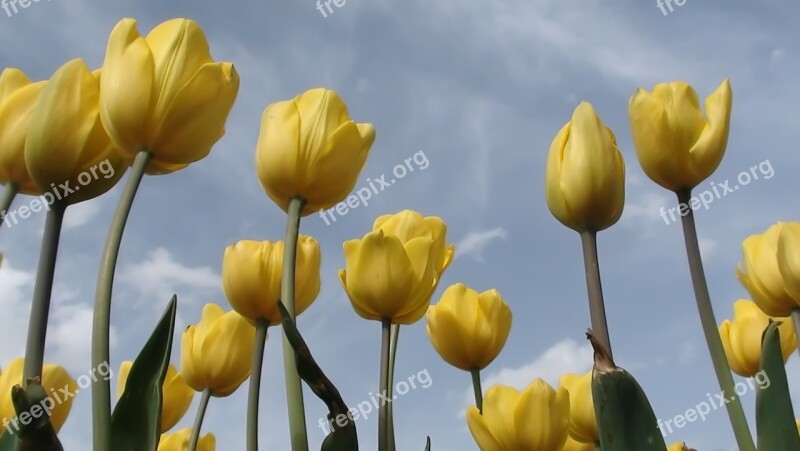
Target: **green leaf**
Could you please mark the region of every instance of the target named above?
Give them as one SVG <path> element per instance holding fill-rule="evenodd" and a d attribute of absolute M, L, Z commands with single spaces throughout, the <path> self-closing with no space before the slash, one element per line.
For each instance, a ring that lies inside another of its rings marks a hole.
<path fill-rule="evenodd" d="M 164 314 L 150 337 L 133 363 L 126 382 L 124 392 L 117 404 L 112 415 L 111 436 L 111 446 L 114 451 L 156 451 L 160 437 L 162 395 L 162 386 L 169 366 L 175 322 L 177 298 L 173 296 Z"/>
<path fill-rule="evenodd" d="M 425 451 L 430 451 L 431 449 L 431 440 L 429 436 L 427 436 L 426 439 L 426 444 Z"/>
<path fill-rule="evenodd" d="M 756 414 L 758 451 L 795 451 L 800 450 L 800 438 L 795 420 L 781 348 L 779 326 L 781 322 L 770 322 L 762 337 L 762 352 L 760 370 L 755 376 L 757 382 L 760 376 L 764 378 L 764 383 L 759 383 L 760 390 L 756 392 Z"/>
<path fill-rule="evenodd" d="M 18 431 L 11 423 L 0 438 L 0 451 L 63 451 L 63 447 L 58 439 L 57 434 L 49 420 L 48 403 L 52 408 L 52 400 L 46 402 L 49 398 L 46 391 L 40 384 L 40 379 L 36 378 L 28 381 L 25 388 L 17 385 L 12 388 L 12 402 L 18 417 L 12 419 L 19 427 Z"/>
<path fill-rule="evenodd" d="M 326 405 L 329 411 L 328 417 L 332 432 L 323 440 L 321 451 L 358 451 L 358 442 L 355 424 L 349 411 L 336 387 L 332 383 L 317 364 L 313 358 L 308 347 L 297 329 L 295 324 L 284 305 L 280 300 L 278 306 L 282 319 L 282 324 L 284 332 L 295 353 L 297 370 L 300 377 Z"/>

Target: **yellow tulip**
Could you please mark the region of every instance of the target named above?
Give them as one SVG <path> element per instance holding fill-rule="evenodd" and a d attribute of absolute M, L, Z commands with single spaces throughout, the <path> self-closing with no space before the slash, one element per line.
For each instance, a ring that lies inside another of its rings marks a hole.
<path fill-rule="evenodd" d="M 351 192 L 364 165 L 375 138 L 375 130 L 371 123 L 356 123 L 351 119 L 346 105 L 335 91 L 319 88 L 307 91 L 290 100 L 273 103 L 264 110 L 255 158 L 256 168 L 262 186 L 270 198 L 286 212 L 290 201 L 295 196 L 307 201 L 300 215 L 304 216 L 331 207 L 344 199 Z"/>
<path fill-rule="evenodd" d="M 592 395 L 592 370 L 583 375 L 573 374 L 566 374 L 561 377 L 559 381 L 559 385 L 567 390 L 570 396 L 570 435 L 576 439 L 583 442 L 594 442 L 599 440 L 599 434 L 595 414 Z"/>
<path fill-rule="evenodd" d="M 780 273 L 784 282 L 784 288 L 787 293 L 795 302 L 792 308 L 800 308 L 800 223 L 796 222 L 786 222 L 779 234 L 777 256 L 777 260 Z"/>
<path fill-rule="evenodd" d="M 81 59 L 73 59 L 58 69 L 44 87 L 31 114 L 25 145 L 25 160 L 30 175 L 41 191 L 66 203 L 73 204 L 99 196 L 114 186 L 125 171 L 124 161 L 116 148 L 111 142 L 101 123 L 99 115 L 99 85 L 100 71 L 91 72 Z"/>
<path fill-rule="evenodd" d="M 502 350 L 510 331 L 512 319 L 512 312 L 497 290 L 488 290 L 480 294 L 461 283 L 447 287 L 438 304 L 431 306 L 427 313 L 427 333 L 434 348 L 445 361 L 456 367 L 466 371 L 481 370 L 488 366 Z"/>
<path fill-rule="evenodd" d="M 688 450 L 688 448 L 685 444 L 684 442 L 676 442 L 668 446 L 667 451 L 684 451 Z"/>
<path fill-rule="evenodd" d="M 162 174 L 176 171 L 207 156 L 213 146 L 225 133 L 225 124 L 237 96 L 240 82 L 232 63 L 216 63 L 212 58 L 204 32 L 196 22 L 181 18 L 172 19 L 158 25 L 144 38 L 139 33 L 134 19 L 126 18 L 117 23 L 109 36 L 103 68 L 104 75 L 101 84 L 101 110 L 103 123 L 113 140 L 130 159 L 141 149 L 149 150 L 153 156 L 146 170 L 147 174 Z"/>
<path fill-rule="evenodd" d="M 731 86 L 726 78 L 714 92 L 705 99 L 705 116 L 699 105 L 698 97 L 692 86 L 680 81 L 657 84 L 651 93 L 638 88 L 629 101 L 629 118 L 633 140 L 639 162 L 645 173 L 655 182 L 668 190 L 677 191 L 693 188 L 712 174 L 718 166 L 726 149 L 729 131 L 732 100 Z"/>
<path fill-rule="evenodd" d="M 484 398 L 482 416 L 475 406 L 469 406 L 467 413 L 468 427 L 474 439 L 482 451 L 560 451 L 567 440 L 569 424 L 569 394 L 563 387 L 555 390 L 541 379 L 537 379 L 521 392 L 509 386 L 493 386 L 488 389 Z"/>
<path fill-rule="evenodd" d="M 162 434 L 157 451 L 188 451 L 192 432 L 192 428 L 185 428 L 170 434 Z M 208 433 L 199 437 L 197 445 L 196 451 L 215 451 L 216 445 L 215 437 L 212 433 Z"/>
<path fill-rule="evenodd" d="M 41 383 L 45 392 L 51 395 L 50 398 L 54 405 L 51 410 L 50 421 L 55 431 L 59 431 L 69 415 L 73 402 L 73 398 L 78 392 L 77 383 L 62 366 L 54 364 L 44 364 Z M 9 419 L 9 429 L 16 433 L 22 425 L 18 418 L 11 399 L 11 389 L 16 385 L 22 385 L 23 379 L 24 358 L 15 358 L 0 373 L 0 418 Z"/>
<path fill-rule="evenodd" d="M 569 435 L 561 451 L 595 451 L 595 443 L 580 442 L 576 440 Z"/>
<path fill-rule="evenodd" d="M 198 391 L 210 390 L 211 394 L 218 397 L 224 397 L 233 393 L 250 375 L 251 361 L 255 338 L 255 328 L 243 317 L 234 311 L 226 312 L 216 304 L 210 303 L 204 306 L 200 322 L 196 325 L 191 325 L 183 332 L 181 344 L 181 374 L 189 386 Z"/>
<path fill-rule="evenodd" d="M 183 417 L 189 408 L 195 393 L 172 364 L 170 364 L 162 387 L 163 394 L 161 426 L 161 433 L 166 432 L 176 425 Z M 118 374 L 118 385 L 117 396 L 121 397 L 124 391 L 129 373 L 133 363 L 132 361 L 123 361 Z"/>
<path fill-rule="evenodd" d="M 24 156 L 25 141 L 33 109 L 47 81 L 32 83 L 22 71 L 14 68 L 7 68 L 0 75 L 0 184 L 15 183 L 18 187 L 18 192 L 31 195 L 39 195 L 43 193 L 29 175 Z"/>
<path fill-rule="evenodd" d="M 419 320 L 425 313 L 428 307 L 432 288 L 435 282 L 435 252 L 432 251 L 434 244 L 433 238 L 422 236 L 414 238 L 404 244 L 397 236 L 385 234 L 381 229 L 369 233 L 362 238 L 345 242 L 344 247 L 346 268 L 339 271 L 339 278 L 356 312 L 365 319 L 384 321 L 390 321 L 395 324 L 411 324 Z"/>
<path fill-rule="evenodd" d="M 723 346 L 731 369 L 736 373 L 744 377 L 750 377 L 759 372 L 762 345 L 761 341 L 763 333 L 769 325 L 770 317 L 766 315 L 751 301 L 741 299 L 734 302 L 734 313 L 733 320 L 726 320 L 720 325 L 719 330 Z M 787 318 L 782 319 L 772 318 L 774 320 L 782 321 L 779 330 L 784 361 L 790 356 L 797 343 L 791 320 Z"/>
<path fill-rule="evenodd" d="M 625 167 L 623 158 L 617 146 L 615 135 L 602 121 L 590 103 L 582 102 L 574 110 L 571 121 L 564 125 L 553 140 L 548 155 L 546 173 L 546 197 L 548 206 L 551 212 L 562 224 L 579 232 L 587 230 L 599 231 L 607 228 L 616 223 L 622 214 L 624 202 Z"/>
<path fill-rule="evenodd" d="M 282 241 L 276 242 L 243 240 L 226 248 L 223 259 L 222 268 L 223 289 L 232 307 L 241 315 L 251 320 L 265 318 L 273 325 L 281 323 L 281 317 L 276 305 L 281 295 L 281 284 L 283 263 L 284 245 Z M 311 305 L 320 291 L 320 248 L 317 240 L 312 237 L 300 235 L 298 239 L 295 279 L 295 314 L 299 315 Z"/>
<path fill-rule="evenodd" d="M 800 306 L 787 291 L 787 286 L 781 273 L 778 258 L 778 245 L 781 232 L 785 223 L 778 222 L 766 230 L 763 234 L 754 234 L 745 239 L 742 244 L 743 262 L 737 266 L 737 278 L 749 293 L 752 299 L 765 314 L 776 317 L 785 317 L 790 315 L 792 309 Z M 789 270 L 788 265 L 785 269 Z"/>

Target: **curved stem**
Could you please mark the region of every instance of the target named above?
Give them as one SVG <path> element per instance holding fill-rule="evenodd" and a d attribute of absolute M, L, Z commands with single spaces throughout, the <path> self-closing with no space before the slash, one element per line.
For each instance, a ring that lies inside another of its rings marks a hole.
<path fill-rule="evenodd" d="M 197 446 L 205 414 L 211 395 L 210 389 L 205 389 L 202 393 L 200 402 L 193 427 L 189 444 L 188 451 L 196 451 Z"/>
<path fill-rule="evenodd" d="M 250 377 L 248 405 L 247 426 L 247 451 L 258 451 L 258 426 L 259 404 L 261 377 L 263 362 L 263 358 L 269 322 L 263 318 L 256 321 L 256 325 L 255 346 L 253 352 L 252 364 Z"/>
<path fill-rule="evenodd" d="M 798 348 L 798 352 L 800 352 L 800 307 L 795 307 L 791 313 L 791 319 L 793 323 L 795 332 L 797 339 Z"/>
<path fill-rule="evenodd" d="M 397 346 L 399 337 L 400 325 L 398 324 L 392 324 L 391 329 L 389 357 L 389 378 L 388 385 L 389 389 L 393 391 L 394 385 L 394 377 Z M 396 448 L 393 419 L 393 404 L 390 403 L 388 407 L 388 425 L 389 447 L 389 451 L 395 451 Z"/>
<path fill-rule="evenodd" d="M 308 443 L 305 418 L 302 385 L 296 366 L 295 354 L 285 334 L 283 334 L 283 347 L 284 367 L 292 451 L 308 451 Z M 282 271 L 281 298 L 291 318 L 295 319 L 295 270 L 297 245 L 301 213 L 306 200 L 299 198 L 291 198 L 289 205 L 285 239 Z"/>
<path fill-rule="evenodd" d="M 483 397 L 480 376 L 480 370 L 476 369 L 470 371 L 472 378 L 472 383 L 477 407 L 482 415 L 482 407 Z"/>
<path fill-rule="evenodd" d="M 27 340 L 24 366 L 23 385 L 28 379 L 41 377 L 42 373 L 46 335 L 52 289 L 60 235 L 64 214 L 68 204 L 62 201 L 56 201 L 51 205 L 47 214 L 32 301 Z"/>
<path fill-rule="evenodd" d="M 388 412 L 391 399 L 389 392 L 389 362 L 391 331 L 391 321 L 385 318 L 382 322 L 380 374 L 380 395 L 382 399 L 379 411 L 379 429 L 378 438 L 379 442 L 378 451 L 388 451 L 389 445 L 389 438 L 388 434 L 389 422 Z"/>
<path fill-rule="evenodd" d="M 19 185 L 14 182 L 9 182 L 6 186 L 0 199 L 0 221 L 5 222 L 5 218 L 16 196 L 19 191 Z"/>
<path fill-rule="evenodd" d="M 610 357 L 612 351 L 607 323 L 599 269 L 599 264 L 597 248 L 596 231 L 589 230 L 580 233 L 582 244 L 590 313 L 592 331 L 597 340 L 603 345 L 608 352 Z"/>
<path fill-rule="evenodd" d="M 685 243 L 696 301 L 703 330 L 714 368 L 721 388 L 731 400 L 725 404 L 738 445 L 741 451 L 756 451 L 739 396 L 730 397 L 730 393 L 735 393 L 733 377 L 723 348 L 711 302 L 703 267 L 697 235 L 693 212 L 692 208 L 687 208 L 687 214 L 683 215 L 682 221 Z M 676 192 L 679 204 L 690 204 L 691 189 Z"/>
<path fill-rule="evenodd" d="M 140 150 L 136 156 L 110 225 L 101 261 L 97 283 L 93 317 L 91 359 L 93 369 L 110 363 L 110 318 L 112 291 L 115 270 L 123 233 L 136 193 L 152 154 L 145 150 Z M 110 449 L 111 409 L 110 382 L 106 379 L 100 378 L 91 384 L 92 396 L 93 451 L 106 451 Z"/>

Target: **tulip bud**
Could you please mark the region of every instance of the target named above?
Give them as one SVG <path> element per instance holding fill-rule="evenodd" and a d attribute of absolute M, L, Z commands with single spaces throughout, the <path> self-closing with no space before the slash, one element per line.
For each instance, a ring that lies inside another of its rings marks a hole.
<path fill-rule="evenodd" d="M 124 160 L 112 144 L 101 123 L 99 115 L 99 71 L 92 73 L 79 58 L 68 62 L 56 71 L 46 84 L 31 114 L 25 145 L 25 161 L 31 176 L 42 192 L 53 191 L 56 198 L 70 205 L 99 196 L 113 187 L 125 171 Z"/>
<path fill-rule="evenodd" d="M 555 390 L 541 379 L 537 379 L 521 392 L 509 386 L 493 386 L 488 389 L 483 401 L 483 414 L 474 406 L 470 406 L 467 411 L 467 421 L 470 432 L 481 450 L 512 450 L 561 451 L 568 437 L 570 405 L 568 392 L 562 388 Z"/>
<path fill-rule="evenodd" d="M 263 318 L 268 320 L 271 325 L 280 324 L 282 320 L 276 305 L 281 295 L 281 287 L 284 247 L 284 242 L 262 242 L 243 240 L 226 248 L 223 259 L 222 268 L 223 289 L 231 305 L 239 314 L 253 321 Z M 295 314 L 299 315 L 311 305 L 318 295 L 320 288 L 320 265 L 321 261 L 319 243 L 312 237 L 300 235 L 298 239 L 295 279 Z"/>
<path fill-rule="evenodd" d="M 784 282 L 784 288 L 787 294 L 795 301 L 795 305 L 790 307 L 794 309 L 800 309 L 800 223 L 796 222 L 786 222 L 782 228 L 779 234 L 777 250 L 777 260 L 780 273 Z"/>
<path fill-rule="evenodd" d="M 103 68 L 104 75 L 101 84 L 100 108 L 102 120 L 112 139 L 130 160 L 140 150 L 145 149 L 151 152 L 152 158 L 146 170 L 147 174 L 165 174 L 181 169 L 207 156 L 213 146 L 225 133 L 225 123 L 238 93 L 239 77 L 231 63 L 215 63 L 211 56 L 205 34 L 198 24 L 192 20 L 179 18 L 169 20 L 158 25 L 144 38 L 138 32 L 135 19 L 126 18 L 117 23 L 109 36 Z"/>
<path fill-rule="evenodd" d="M 21 194 L 38 195 L 42 193 L 31 178 L 26 167 L 24 152 L 27 133 L 33 109 L 47 81 L 33 83 L 19 69 L 7 68 L 0 75 L 0 184 L 16 183 Z"/>
<path fill-rule="evenodd" d="M 217 304 L 209 303 L 204 306 L 200 322 L 196 325 L 191 325 L 183 332 L 181 344 L 181 373 L 188 385 L 197 391 L 210 390 L 212 395 L 222 398 L 231 394 L 249 377 L 255 338 L 255 328 L 243 317 L 234 311 L 225 313 Z"/>
<path fill-rule="evenodd" d="M 696 450 L 691 450 L 686 446 L 684 442 L 676 442 L 668 446 L 667 451 L 694 451 Z"/>
<path fill-rule="evenodd" d="M 755 303 L 765 314 L 776 317 L 785 317 L 790 315 L 792 309 L 800 306 L 800 301 L 796 301 L 786 290 L 791 286 L 784 282 L 778 259 L 779 247 L 779 238 L 785 223 L 779 222 L 770 227 L 762 234 L 754 234 L 745 239 L 742 244 L 743 260 L 737 267 L 737 278 L 746 289 Z M 785 258 L 784 266 L 788 274 L 791 270 L 791 266 Z M 784 256 L 791 255 L 785 251 Z M 791 239 L 784 242 L 791 243 Z"/>
<path fill-rule="evenodd" d="M 599 440 L 599 435 L 592 395 L 592 370 L 583 375 L 573 374 L 566 374 L 561 377 L 558 384 L 569 392 L 570 402 L 570 435 L 579 441 L 593 443 Z"/>
<path fill-rule="evenodd" d="M 183 378 L 172 364 L 169 364 L 166 376 L 162 388 L 163 397 L 162 402 L 161 433 L 166 432 L 176 425 L 183 417 L 189 408 L 195 393 L 193 389 L 189 387 Z M 121 365 L 118 374 L 118 385 L 117 396 L 121 397 L 124 391 L 129 373 L 133 363 L 132 361 L 124 361 Z"/>
<path fill-rule="evenodd" d="M 590 103 L 582 102 L 575 108 L 572 118 L 559 132 L 552 142 L 547 160 L 546 181 L 546 195 L 548 207 L 553 215 L 563 224 L 579 232 L 587 230 L 598 231 L 605 229 L 617 222 L 623 212 L 625 169 L 623 158 L 617 146 L 614 134 L 602 121 Z"/>
<path fill-rule="evenodd" d="M 480 294 L 460 283 L 451 286 L 445 290 L 438 304 L 431 306 L 427 313 L 427 332 L 432 345 L 445 361 L 458 368 L 466 371 L 481 370 L 488 366 L 499 354 L 505 343 L 511 327 L 512 312 L 497 290 L 491 289 Z"/>
<path fill-rule="evenodd" d="M 783 322 L 779 327 L 782 354 L 785 362 L 792 353 L 797 344 L 796 338 L 791 320 L 772 318 L 766 315 L 751 301 L 741 299 L 734 302 L 734 313 L 733 320 L 725 320 L 719 327 L 720 336 L 726 356 L 732 371 L 744 377 L 750 377 L 759 372 L 761 360 L 762 343 L 761 338 L 771 319 Z"/>
<path fill-rule="evenodd" d="M 51 398 L 53 405 L 50 409 L 50 421 L 55 431 L 59 431 L 69 415 L 74 397 L 78 390 L 77 383 L 62 366 L 54 364 L 45 364 L 43 368 L 41 385 L 45 393 L 52 394 Z M 12 401 L 11 392 L 14 385 L 23 385 L 23 378 L 24 358 L 16 358 L 9 363 L 0 374 L 0 418 L 11 420 L 17 417 Z"/>
<path fill-rule="evenodd" d="M 729 132 L 732 98 L 730 83 L 727 79 L 705 100 L 705 117 L 700 107 L 697 94 L 690 85 L 678 81 L 656 85 L 651 93 L 639 88 L 632 96 L 629 103 L 629 117 L 633 140 L 639 162 L 645 173 L 655 182 L 668 190 L 677 191 L 691 189 L 707 178 L 716 170 L 725 152 Z"/>
<path fill-rule="evenodd" d="M 162 434 L 158 446 L 157 451 L 187 451 L 190 444 L 192 428 L 185 428 L 170 434 Z M 215 437 L 212 433 L 208 433 L 199 437 L 197 445 L 196 451 L 215 451 L 216 445 Z"/>
<path fill-rule="evenodd" d="M 375 130 L 371 123 L 356 123 L 350 119 L 347 107 L 335 91 L 319 88 L 304 92 L 293 99 L 270 104 L 263 112 L 255 159 L 257 172 L 262 186 L 270 198 L 286 212 L 290 201 L 294 197 L 304 198 L 306 202 L 300 215 L 304 216 L 331 207 L 341 201 L 351 192 L 364 165 L 375 138 Z"/>

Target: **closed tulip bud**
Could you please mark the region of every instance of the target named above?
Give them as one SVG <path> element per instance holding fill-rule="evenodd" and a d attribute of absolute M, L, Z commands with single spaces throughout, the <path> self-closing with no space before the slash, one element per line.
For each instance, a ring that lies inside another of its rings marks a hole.
<path fill-rule="evenodd" d="M 300 215 L 304 216 L 331 207 L 344 199 L 351 192 L 364 165 L 375 138 L 375 130 L 371 123 L 356 123 L 351 119 L 346 105 L 335 91 L 319 88 L 306 91 L 293 99 L 270 104 L 263 112 L 255 159 L 257 172 L 262 186 L 270 198 L 286 212 L 290 201 L 294 197 L 304 198 L 306 202 Z"/>
<path fill-rule="evenodd" d="M 241 315 L 253 321 L 263 318 L 273 325 L 281 323 L 281 317 L 276 305 L 281 295 L 281 284 L 283 264 L 284 242 L 262 242 L 243 240 L 226 248 L 223 259 L 222 270 L 223 289 L 232 307 Z M 295 278 L 295 314 L 299 315 L 311 305 L 320 291 L 320 268 L 321 260 L 319 244 L 313 237 L 300 235 L 298 239 Z"/>
<path fill-rule="evenodd" d="M 595 451 L 596 449 L 594 443 L 584 442 L 579 442 L 569 435 L 561 451 Z"/>
<path fill-rule="evenodd" d="M 559 132 L 552 142 L 547 159 L 546 180 L 546 197 L 548 206 L 552 214 L 563 224 L 579 232 L 587 230 L 598 231 L 605 229 L 617 222 L 622 213 L 624 201 L 625 166 L 622 156 L 617 146 L 615 135 L 602 121 L 590 103 L 582 102 L 575 109 L 571 119 Z"/>
<path fill-rule="evenodd" d="M 558 384 L 569 392 L 570 402 L 570 427 L 569 432 L 571 436 L 580 441 L 593 443 L 599 440 L 599 435 L 592 395 L 592 370 L 583 375 L 573 374 L 566 374 L 561 377 Z"/>
<path fill-rule="evenodd" d="M 509 386 L 493 386 L 488 389 L 483 401 L 483 414 L 474 406 L 470 406 L 467 411 L 467 421 L 470 432 L 481 450 L 488 451 L 561 451 L 568 437 L 569 417 L 569 394 L 563 387 L 555 390 L 541 379 L 537 379 L 521 392 Z"/>
<path fill-rule="evenodd" d="M 782 320 L 768 317 L 751 301 L 741 299 L 734 302 L 734 313 L 733 320 L 725 320 L 719 327 L 720 336 L 726 356 L 732 371 L 744 377 L 750 377 L 759 372 L 762 346 L 762 336 L 769 324 L 770 319 L 782 321 L 779 330 L 784 361 L 790 356 L 797 343 L 791 320 L 787 318 Z"/>
<path fill-rule="evenodd" d="M 695 450 L 690 450 L 685 444 L 684 442 L 676 442 L 668 446 L 667 451 L 693 451 Z"/>
<path fill-rule="evenodd" d="M 210 390 L 211 394 L 218 397 L 224 397 L 233 393 L 250 375 L 251 361 L 255 338 L 255 328 L 243 317 L 234 311 L 226 312 L 216 304 L 210 303 L 204 306 L 200 322 L 196 325 L 190 325 L 183 333 L 181 344 L 181 374 L 189 386 L 198 391 Z"/>
<path fill-rule="evenodd" d="M 113 187 L 125 171 L 124 160 L 110 140 L 100 120 L 99 111 L 99 85 L 100 71 L 91 72 L 81 59 L 75 59 L 68 62 L 56 71 L 44 87 L 32 112 L 25 144 L 25 161 L 30 174 L 42 192 L 52 191 L 52 196 L 70 205 L 99 196 Z"/>
<path fill-rule="evenodd" d="M 754 234 L 745 239 L 742 244 L 743 260 L 737 267 L 737 278 L 746 289 L 755 303 L 766 314 L 775 317 L 785 317 L 790 315 L 792 309 L 800 305 L 786 290 L 790 288 L 785 282 L 780 270 L 778 258 L 778 251 L 779 238 L 785 223 L 779 222 L 770 227 L 762 234 Z M 783 262 L 788 274 L 791 270 L 788 261 Z M 786 243 L 791 243 L 789 239 Z"/>
<path fill-rule="evenodd" d="M 20 194 L 39 195 L 43 193 L 31 178 L 26 165 L 24 153 L 28 127 L 33 109 L 47 81 L 32 83 L 22 71 L 12 68 L 7 68 L 0 75 L 0 184 L 15 183 Z"/>
<path fill-rule="evenodd" d="M 691 86 L 683 82 L 662 83 L 655 86 L 651 93 L 639 88 L 632 96 L 629 103 L 629 118 L 633 140 L 639 162 L 645 173 L 655 182 L 668 190 L 679 191 L 693 188 L 712 174 L 718 166 L 725 152 L 729 133 L 732 99 L 730 83 L 727 79 L 705 100 L 705 116 L 700 107 L 697 94 Z"/>
<path fill-rule="evenodd" d="M 72 407 L 73 399 L 78 390 L 77 383 L 62 366 L 54 364 L 45 364 L 43 367 L 41 383 L 45 393 L 52 394 L 51 399 L 54 405 L 50 410 L 50 421 L 55 431 L 58 432 L 66 420 Z M 0 373 L 0 418 L 11 420 L 18 417 L 12 402 L 11 391 L 15 385 L 23 385 L 24 358 L 15 358 Z M 9 425 L 12 431 L 13 427 Z"/>
<path fill-rule="evenodd" d="M 101 84 L 101 106 L 102 120 L 113 140 L 130 159 L 137 151 L 145 149 L 151 152 L 152 158 L 146 170 L 147 174 L 165 174 L 181 169 L 205 157 L 214 145 L 225 134 L 225 124 L 237 96 L 239 87 L 239 77 L 231 63 L 214 63 L 204 32 L 196 22 L 181 18 L 172 19 L 158 25 L 144 38 L 138 33 L 135 20 L 127 18 L 117 23 L 109 36 L 103 68 L 104 75 Z"/>
<path fill-rule="evenodd" d="M 188 451 L 190 443 L 192 430 L 191 428 L 185 428 L 170 434 L 162 434 L 158 446 L 157 451 Z M 208 433 L 199 437 L 197 444 L 196 451 L 215 451 L 216 447 L 216 442 L 215 437 L 212 433 Z"/>
<path fill-rule="evenodd" d="M 344 243 L 346 268 L 339 271 L 339 278 L 356 312 L 365 319 L 384 321 L 390 321 L 395 324 L 412 324 L 419 320 L 426 312 L 430 302 L 431 290 L 435 282 L 435 252 L 432 251 L 434 243 L 432 238 L 422 236 L 414 238 L 404 244 L 397 236 L 385 234 L 381 229 L 369 233 L 361 239 L 352 240 Z"/>
<path fill-rule="evenodd" d="M 800 223 L 796 222 L 786 222 L 782 228 L 779 234 L 777 256 L 777 260 L 780 273 L 784 282 L 784 287 L 787 294 L 796 302 L 791 308 L 800 308 Z"/>
<path fill-rule="evenodd" d="M 176 425 L 183 417 L 189 408 L 194 396 L 194 390 L 190 387 L 171 363 L 168 368 L 162 388 L 163 397 L 162 402 L 161 433 L 166 432 Z M 123 361 L 118 374 L 118 385 L 117 396 L 121 397 L 124 391 L 129 373 L 133 363 L 132 361 Z"/>
<path fill-rule="evenodd" d="M 505 343 L 510 331 L 512 319 L 512 312 L 497 290 L 491 289 L 480 294 L 460 283 L 448 287 L 437 304 L 430 307 L 427 313 L 427 333 L 434 348 L 445 361 L 458 368 L 466 371 L 481 370 L 488 366 L 499 354 Z"/>

